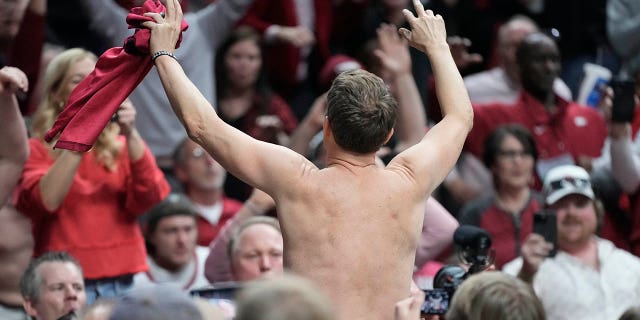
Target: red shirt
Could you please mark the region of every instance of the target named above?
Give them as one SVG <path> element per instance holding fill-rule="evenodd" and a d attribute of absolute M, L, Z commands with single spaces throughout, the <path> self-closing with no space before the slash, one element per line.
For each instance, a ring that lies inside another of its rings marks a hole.
<path fill-rule="evenodd" d="M 567 160 L 576 164 L 581 157 L 595 158 L 600 156 L 606 138 L 608 134 L 606 122 L 601 114 L 595 109 L 570 102 L 556 96 L 556 105 L 557 109 L 554 114 L 550 114 L 540 102 L 523 90 L 520 96 L 514 105 L 494 104 L 474 106 L 474 125 L 466 140 L 465 149 L 469 151 L 478 157 L 482 158 L 485 140 L 488 135 L 500 125 L 515 123 L 522 125 L 530 131 L 535 141 L 538 153 L 537 172 L 538 183 L 536 190 L 541 186 L 539 182 L 550 167 L 561 164 L 568 164 Z M 566 159 L 559 160 L 563 155 Z"/>
<path fill-rule="evenodd" d="M 44 207 L 39 188 L 39 182 L 55 162 L 50 155 L 50 148 L 44 145 L 41 140 L 30 139 L 30 157 L 25 165 L 19 187 L 17 209 L 32 219 L 32 228 L 35 241 L 34 257 L 49 251 L 67 251 L 79 261 L 86 279 L 97 279 L 138 273 L 147 269 L 144 241 L 137 220 L 139 216 L 166 197 L 169 192 L 169 186 L 148 148 L 142 158 L 134 162 L 129 159 L 124 137 L 121 137 L 123 148 L 117 160 L 117 170 L 113 172 L 98 164 L 94 152 L 84 154 L 67 195 L 57 211 L 49 211 Z"/>
<path fill-rule="evenodd" d="M 493 104 L 474 106 L 474 126 L 467 139 L 465 147 L 477 156 L 482 157 L 485 138 L 498 126 L 509 123 L 519 123 L 531 131 L 536 143 L 540 159 L 546 159 L 569 153 L 576 161 L 579 156 L 599 157 L 607 134 L 607 128 L 604 118 L 595 109 L 564 100 L 556 96 L 557 108 L 556 114 L 549 114 L 543 105 L 529 94 L 523 91 L 515 105 Z"/>
<path fill-rule="evenodd" d="M 239 211 L 243 204 L 240 202 L 234 199 L 223 197 L 222 200 L 222 212 L 219 220 L 217 224 L 213 225 L 199 214 L 197 219 L 198 235 L 198 245 L 208 247 L 210 244 L 218 235 L 223 226 Z"/>

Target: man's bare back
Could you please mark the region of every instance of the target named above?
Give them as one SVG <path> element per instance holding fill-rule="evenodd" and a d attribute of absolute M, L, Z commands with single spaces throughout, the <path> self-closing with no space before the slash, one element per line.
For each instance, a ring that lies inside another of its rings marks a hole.
<path fill-rule="evenodd" d="M 409 179 L 400 173 L 374 166 L 361 167 L 337 165 L 321 170 L 310 171 L 305 178 L 306 184 L 295 199 L 282 199 L 278 212 L 284 237 L 292 241 L 285 241 L 285 266 L 294 272 L 309 278 L 319 285 L 333 301 L 338 313 L 338 319 L 356 319 L 360 318 L 391 319 L 393 315 L 393 304 L 407 297 L 411 283 L 416 247 L 421 230 L 426 198 L 419 194 Z"/>
<path fill-rule="evenodd" d="M 419 142 L 399 154 L 384 168 L 375 167 L 375 153 L 392 136 L 397 114 L 397 104 L 380 78 L 365 71 L 344 72 L 337 77 L 327 95 L 327 111 L 323 129 L 328 168 L 320 170 L 302 156 L 287 148 L 255 140 L 225 123 L 185 75 L 178 62 L 168 55 L 159 55 L 155 61 L 158 72 L 173 109 L 185 128 L 190 138 L 207 150 L 229 172 L 273 197 L 276 202 L 285 242 L 285 262 L 290 269 L 315 281 L 333 300 L 340 319 L 391 319 L 396 302 L 409 297 L 412 271 L 426 200 L 455 164 L 473 122 L 473 112 L 461 77 L 455 65 L 446 41 L 446 32 L 442 18 L 423 8 L 419 0 L 413 0 L 418 17 L 405 10 L 405 15 L 413 31 L 399 29 L 409 44 L 426 53 L 431 62 L 437 87 L 437 94 L 444 117 Z M 178 38 L 182 16 L 177 0 L 168 0 L 165 17 L 152 15 L 155 21 L 143 23 L 151 30 L 150 49 L 152 53 L 165 51 L 172 52 Z"/>

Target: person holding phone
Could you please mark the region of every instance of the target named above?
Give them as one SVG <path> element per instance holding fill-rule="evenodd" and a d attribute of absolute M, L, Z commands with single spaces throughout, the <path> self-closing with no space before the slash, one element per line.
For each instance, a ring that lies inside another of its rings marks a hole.
<path fill-rule="evenodd" d="M 638 108 L 638 94 L 640 90 L 640 82 L 628 81 L 624 82 L 612 82 L 607 99 L 612 99 L 612 102 L 604 103 L 604 114 L 609 121 L 609 150 L 611 173 L 614 179 L 619 185 L 623 192 L 629 195 L 631 202 L 630 233 L 623 236 L 629 250 L 636 255 L 640 255 L 640 142 L 638 138 L 640 126 L 640 108 Z M 640 79 L 640 71 L 633 71 L 639 76 L 635 77 Z"/>
<path fill-rule="evenodd" d="M 628 308 L 640 299 L 640 259 L 626 251 L 616 247 L 609 241 L 598 237 L 596 233 L 601 217 L 596 201 L 589 174 L 582 168 L 572 165 L 566 165 L 552 168 L 545 177 L 543 191 L 547 208 L 556 213 L 557 221 L 557 253 L 555 257 L 547 257 L 553 248 L 541 235 L 533 233 L 526 239 L 522 247 L 522 256 L 506 265 L 502 271 L 515 275 L 532 284 L 545 309 L 549 319 L 616 319 Z"/>
<path fill-rule="evenodd" d="M 494 265 L 500 270 L 504 264 L 514 259 L 520 255 L 520 246 L 531 232 L 535 213 L 543 209 L 543 201 L 541 195 L 532 188 L 535 171 L 534 170 L 538 155 L 534 139 L 529 131 L 521 125 L 510 124 L 498 127 L 488 136 L 484 145 L 483 160 L 484 164 L 491 171 L 493 179 L 493 191 L 490 195 L 474 201 L 464 206 L 459 215 L 459 220 L 461 224 L 475 225 L 484 229 L 491 235 L 495 256 Z"/>

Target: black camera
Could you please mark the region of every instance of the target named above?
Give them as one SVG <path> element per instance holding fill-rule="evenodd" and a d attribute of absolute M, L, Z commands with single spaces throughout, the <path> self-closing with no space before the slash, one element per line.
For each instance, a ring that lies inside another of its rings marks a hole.
<path fill-rule="evenodd" d="M 457 265 L 447 265 L 441 268 L 436 274 L 433 281 L 434 290 L 425 290 L 425 302 L 422 307 L 422 314 L 444 314 L 448 308 L 450 301 L 455 291 L 468 276 L 475 273 L 483 271 L 489 267 L 493 262 L 494 258 L 491 248 L 492 242 L 491 237 L 487 231 L 481 228 L 469 225 L 462 225 L 457 228 L 454 233 L 454 242 L 458 248 L 458 254 L 461 261 L 469 265 L 468 271 Z M 446 301 L 439 301 L 440 297 L 446 298 Z"/>

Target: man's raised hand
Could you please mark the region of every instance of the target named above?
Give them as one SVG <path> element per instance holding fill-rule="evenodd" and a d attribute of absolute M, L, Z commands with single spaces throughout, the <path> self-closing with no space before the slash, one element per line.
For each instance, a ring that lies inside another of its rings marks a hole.
<path fill-rule="evenodd" d="M 399 37 L 395 25 L 383 24 L 377 29 L 377 36 L 380 47 L 379 49 L 375 50 L 374 54 L 380 59 L 382 66 L 393 74 L 398 75 L 411 72 L 411 60 L 406 40 Z"/>
<path fill-rule="evenodd" d="M 0 69 L 0 94 L 7 94 L 11 95 L 19 91 L 26 92 L 28 89 L 28 80 L 26 75 L 20 69 L 13 67 L 6 66 Z"/>
<path fill-rule="evenodd" d="M 166 12 L 164 17 L 159 13 L 148 12 L 143 15 L 153 18 L 154 21 L 147 21 L 141 24 L 145 27 L 151 30 L 150 47 L 150 53 L 152 54 L 161 51 L 165 51 L 173 53 L 177 42 L 181 33 L 181 26 L 183 15 L 179 0 L 166 0 Z"/>
<path fill-rule="evenodd" d="M 439 15 L 435 15 L 430 9 L 425 11 L 420 0 L 413 0 L 414 8 L 417 13 L 417 17 L 408 10 L 404 8 L 403 12 L 411 28 L 411 31 L 404 28 L 400 28 L 399 32 L 406 38 L 411 46 L 425 53 L 433 49 L 444 49 L 449 50 L 446 34 L 446 30 L 443 18 Z"/>

